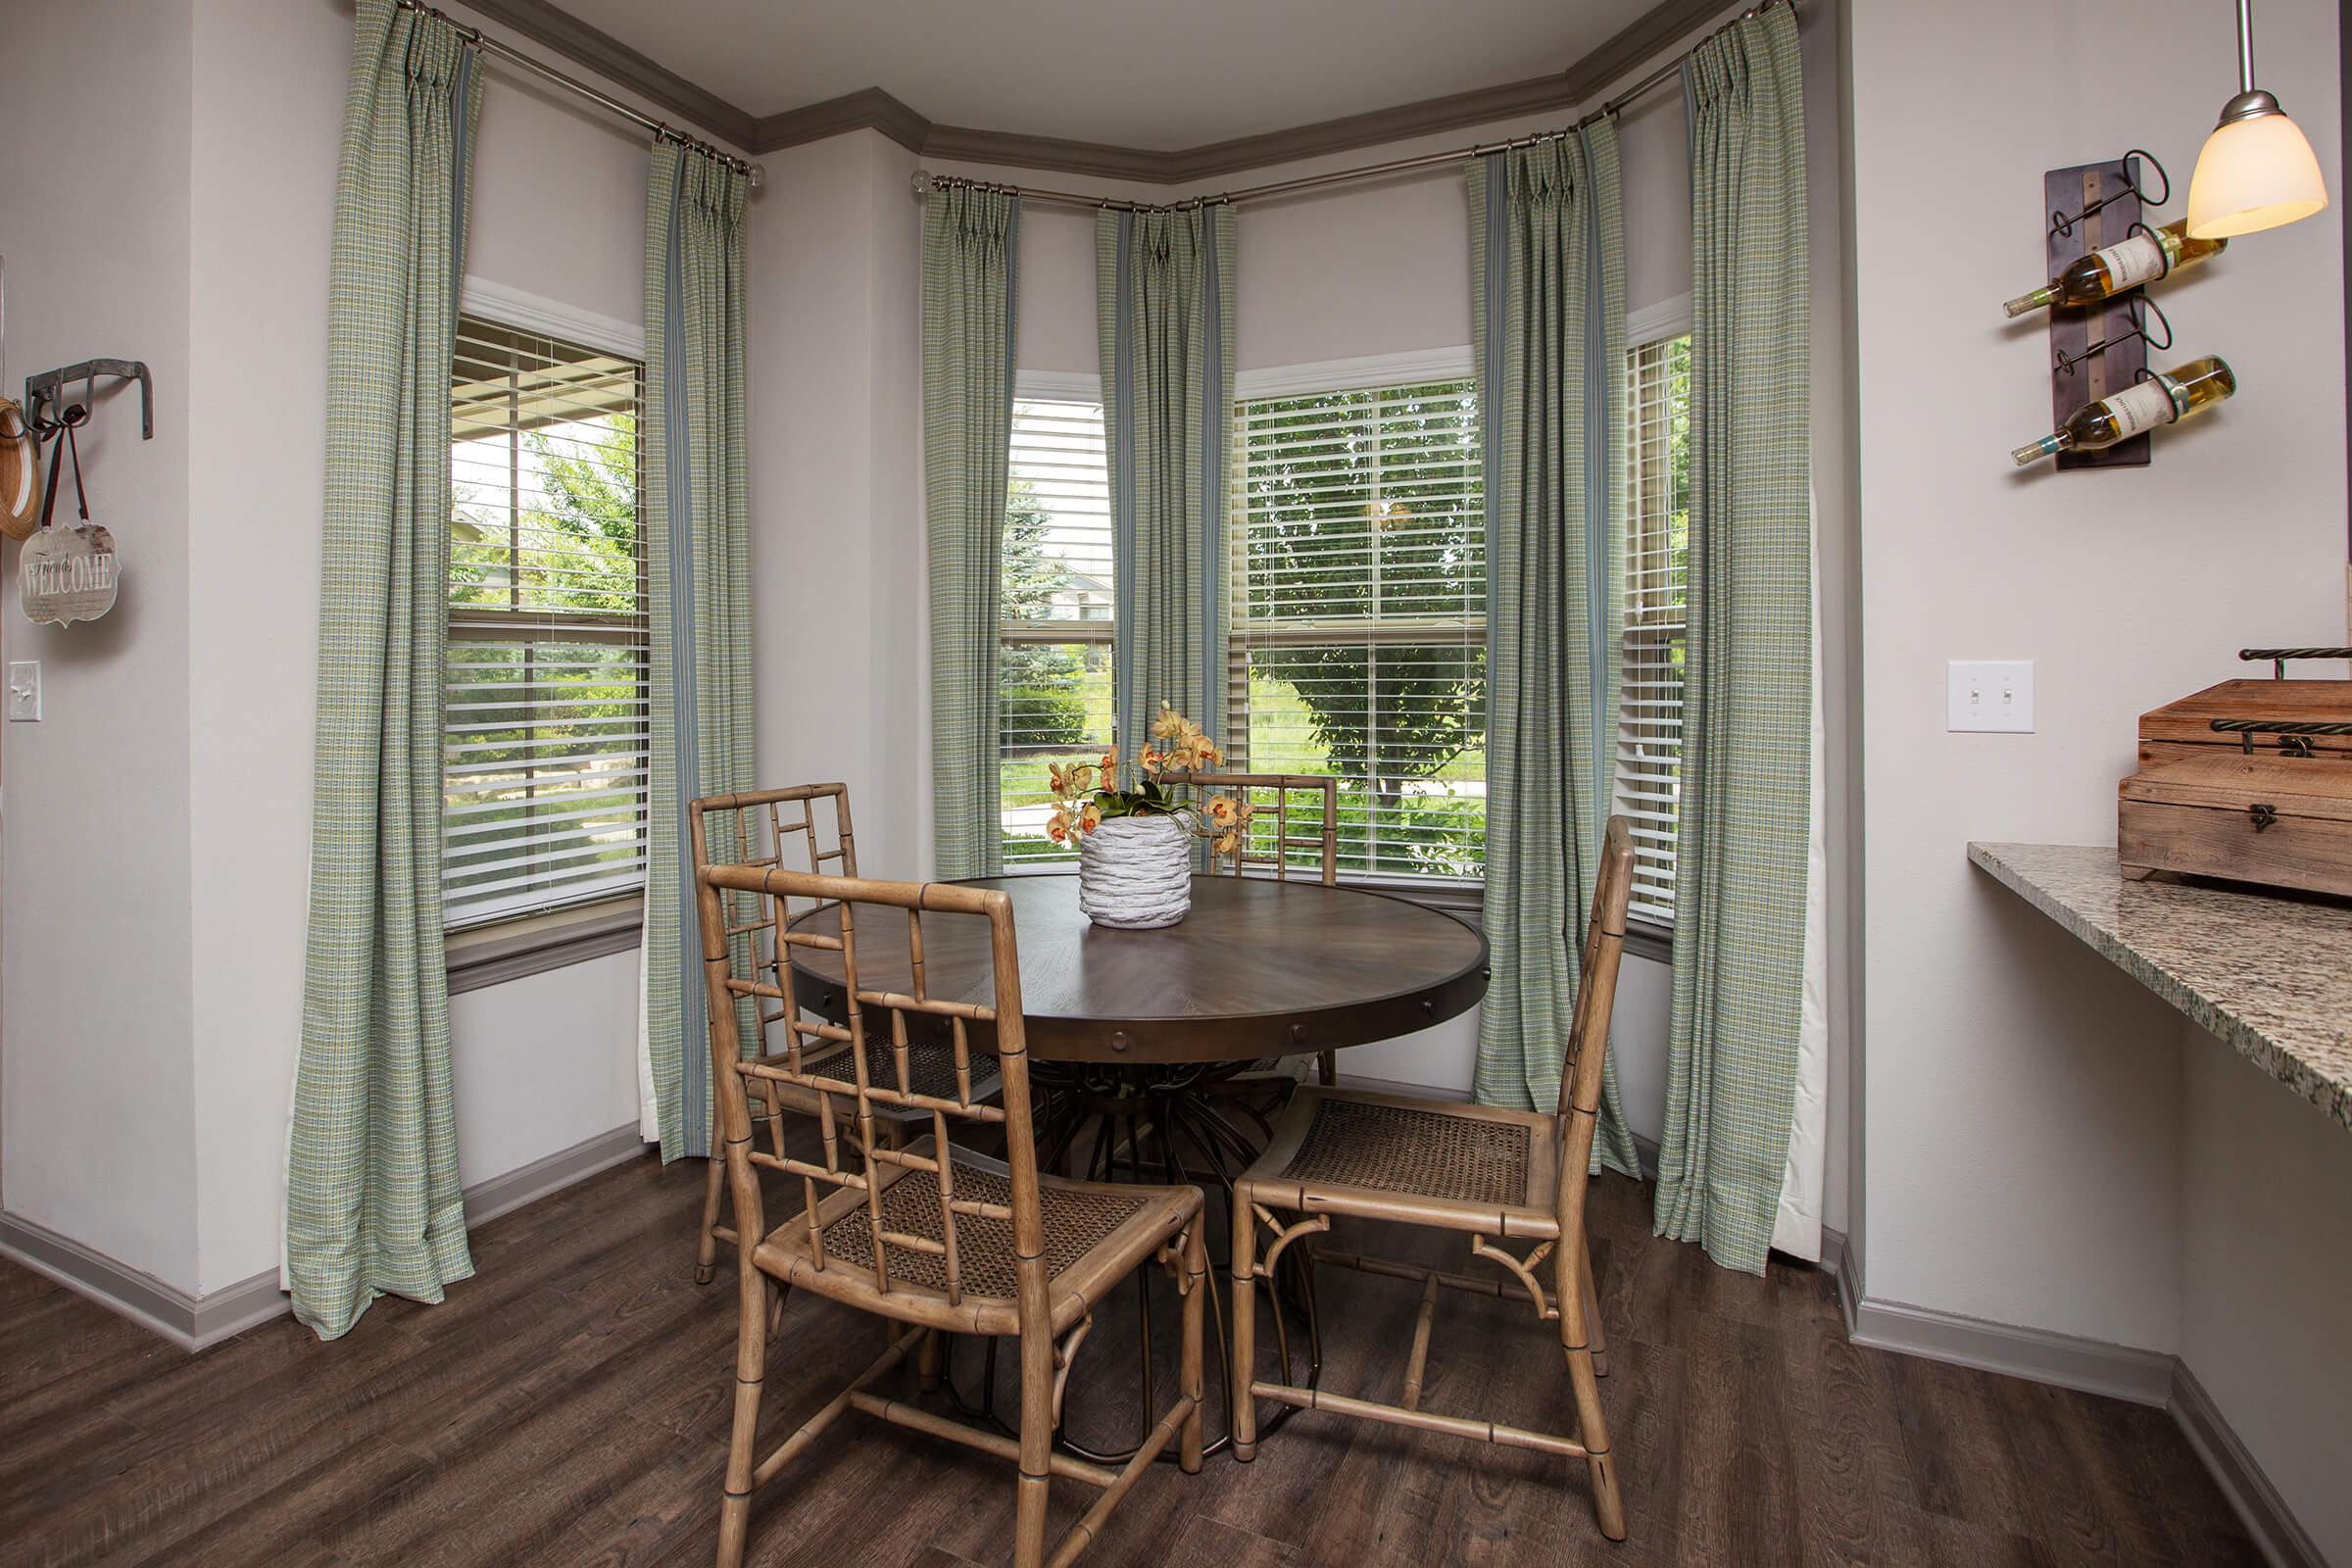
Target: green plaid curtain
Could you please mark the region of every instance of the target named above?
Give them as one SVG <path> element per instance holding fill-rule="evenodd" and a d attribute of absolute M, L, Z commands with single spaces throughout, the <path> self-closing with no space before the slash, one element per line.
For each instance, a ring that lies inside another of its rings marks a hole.
<path fill-rule="evenodd" d="M 322 570 L 310 906 L 303 1019 L 286 1172 L 285 1269 L 296 1315 L 325 1340 L 342 1336 L 382 1293 L 438 1303 L 446 1285 L 471 1276 L 457 1154 L 441 903 L 442 683 L 451 488 L 450 376 L 469 188 L 469 136 L 482 93 L 477 60 L 450 24 L 375 0 L 359 0 L 333 221 Z"/>
<path fill-rule="evenodd" d="M 1705 42 L 1684 67 L 1693 231 L 1689 605 L 1668 1104 L 1654 1215 L 1658 1234 L 1701 1243 L 1720 1264 L 1762 1273 L 1786 1166 L 1797 1069 L 1806 914 L 1812 683 L 1808 219 L 1798 38 L 1790 9 L 1777 6 Z"/>
<path fill-rule="evenodd" d="M 1131 754 L 1140 750 L 1161 703 L 1171 704 L 1216 737 L 1224 736 L 1226 672 L 1225 513 L 1234 379 L 1235 223 L 1232 207 L 1220 204 L 1177 210 L 1101 212 L 1097 227 L 1098 318 L 1113 531 L 1116 739 Z"/>
<path fill-rule="evenodd" d="M 1585 927 L 1613 790 L 1626 505 L 1622 206 L 1615 130 L 1609 122 L 1469 164 L 1475 354 L 1484 438 L 1489 564 L 1489 700 L 1485 917 L 1493 974 L 1483 1006 L 1473 1093 L 1482 1103 L 1549 1109 L 1556 1104 L 1569 1037 Z M 1614 1056 L 1607 1061 L 1594 1163 L 1639 1176 L 1638 1156 L 1621 1111 Z"/>
<path fill-rule="evenodd" d="M 926 201 L 923 274 L 923 425 L 929 567 L 936 874 L 945 879 L 994 875 L 1002 870 L 999 657 L 1002 543 L 1006 514 L 1016 312 L 1019 199 L 1008 192 L 952 185 L 929 193 Z"/>
<path fill-rule="evenodd" d="M 745 419 L 745 172 L 662 138 L 653 145 L 646 230 L 646 420 L 644 497 L 651 628 L 651 786 L 646 927 L 648 1038 L 664 1160 L 710 1153 L 711 1071 L 698 930 L 682 913 L 681 891 L 694 885 L 687 812 L 695 798 L 755 787 L 752 624 Z M 713 858 L 730 858 L 741 846 L 713 842 Z"/>

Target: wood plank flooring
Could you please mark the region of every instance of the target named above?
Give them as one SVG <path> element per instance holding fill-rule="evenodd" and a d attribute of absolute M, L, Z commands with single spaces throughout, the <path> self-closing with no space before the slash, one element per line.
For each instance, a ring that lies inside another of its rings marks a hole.
<path fill-rule="evenodd" d="M 477 1273 L 438 1308 L 380 1300 L 346 1341 L 326 1346 L 282 1320 L 192 1358 L 36 1275 L 0 1263 L 0 1564 L 318 1568 L 706 1563 L 713 1544 L 732 1374 L 733 1283 L 696 1289 L 689 1277 L 703 1168 L 648 1160 L 612 1171 L 475 1232 Z M 1649 1237 L 1646 1189 L 1604 1176 L 1592 1200 L 1612 1373 L 1601 1385 L 1626 1493 L 1631 1540 L 1613 1546 L 1594 1531 L 1582 1471 L 1540 1456 L 1306 1413 L 1267 1439 L 1250 1466 L 1217 1456 L 1197 1479 L 1163 1466 L 1132 1494 L 1086 1563 L 1220 1568 L 1419 1565 L 2259 1563 L 2259 1554 L 2164 1412 L 1857 1348 L 1846 1342 L 1827 1276 L 1778 1264 L 1762 1281 L 1716 1270 L 1698 1250 Z M 962 1568 L 1005 1559 L 1013 1491 L 1009 1466 L 852 1415 L 754 1506 L 753 1563 Z M 1555 1430 L 1568 1425 L 1566 1378 L 1555 1341 L 1508 1303 L 1449 1295 L 1444 1303 L 1423 1404 Z M 1325 1388 L 1390 1399 L 1401 1375 L 1417 1293 L 1410 1284 L 1324 1271 Z M 812 1411 L 879 1348 L 879 1326 L 818 1300 L 795 1298 L 769 1374 L 768 1442 Z M 1114 1309 L 1101 1319 L 1072 1376 L 1072 1430 L 1107 1446 L 1133 1427 L 1136 1323 Z M 1362 1226 L 1366 1249 L 1440 1261 L 1444 1241 Z M 1074 1518 L 1087 1489 L 1063 1486 L 1054 1528 Z M 967 1350 L 956 1371 L 975 1395 L 981 1362 Z"/>

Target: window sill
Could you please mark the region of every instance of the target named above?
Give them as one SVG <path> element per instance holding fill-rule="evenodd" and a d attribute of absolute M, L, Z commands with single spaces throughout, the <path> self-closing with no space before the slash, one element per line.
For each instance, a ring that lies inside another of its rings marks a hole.
<path fill-rule="evenodd" d="M 643 896 L 637 892 L 573 907 L 515 918 L 449 934 L 445 942 L 448 992 L 453 995 L 477 990 L 639 947 L 643 921 Z"/>
<path fill-rule="evenodd" d="M 1671 928 L 1638 918 L 1629 919 L 1624 951 L 1629 956 L 1646 959 L 1671 966 L 1673 957 L 1673 934 Z"/>

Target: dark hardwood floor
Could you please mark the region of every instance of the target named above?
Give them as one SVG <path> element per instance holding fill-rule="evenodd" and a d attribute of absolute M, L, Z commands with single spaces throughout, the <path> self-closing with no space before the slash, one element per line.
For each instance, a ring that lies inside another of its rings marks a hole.
<path fill-rule="evenodd" d="M 704 1563 L 712 1547 L 731 1380 L 733 1284 L 697 1289 L 689 1279 L 703 1170 L 646 1159 L 480 1228 L 473 1239 L 479 1273 L 435 1309 L 385 1299 L 335 1346 L 281 1320 L 192 1358 L 34 1274 L 0 1264 L 0 1563 L 309 1567 Z M 1582 1470 L 1541 1456 L 1307 1414 L 1266 1440 L 1253 1465 L 1214 1457 L 1197 1479 L 1163 1466 L 1137 1487 L 1086 1562 L 1261 1568 L 1298 1565 L 2260 1562 L 2223 1498 L 2164 1412 L 1849 1346 L 1826 1275 L 1779 1265 L 1762 1281 L 1715 1270 L 1696 1250 L 1649 1237 L 1645 1189 L 1604 1176 L 1592 1198 L 1612 1374 L 1601 1385 L 1626 1490 L 1631 1540 L 1612 1546 L 1594 1531 Z M 755 1504 L 751 1558 L 758 1564 L 904 1564 L 944 1568 L 1004 1560 L 1014 1493 L 1008 1465 L 852 1415 Z M 1566 1378 L 1555 1341 L 1508 1303 L 1454 1296 L 1444 1302 L 1424 1405 L 1555 1429 L 1567 1425 Z M 1416 1291 L 1405 1283 L 1325 1271 L 1326 1388 L 1393 1398 L 1410 1337 Z M 874 1322 L 805 1297 L 793 1300 L 769 1380 L 769 1442 L 828 1398 L 880 1346 Z M 1102 1320 L 1079 1359 L 1070 1396 L 1074 1429 L 1108 1443 L 1134 1415 L 1134 1323 Z M 1441 1242 L 1366 1233 L 1373 1248 L 1436 1259 Z M 1074 1517 L 1086 1488 L 1061 1484 L 1056 1527 Z"/>

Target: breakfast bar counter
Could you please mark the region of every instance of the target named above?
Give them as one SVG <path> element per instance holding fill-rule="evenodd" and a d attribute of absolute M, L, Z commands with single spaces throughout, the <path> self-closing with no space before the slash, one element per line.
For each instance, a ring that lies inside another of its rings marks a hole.
<path fill-rule="evenodd" d="M 2231 890 L 2210 885 L 2124 878 L 2113 848 L 1972 842 L 1968 852 L 1974 863 L 2346 1128 L 2352 1128 L 2352 906 L 2343 903 Z"/>

